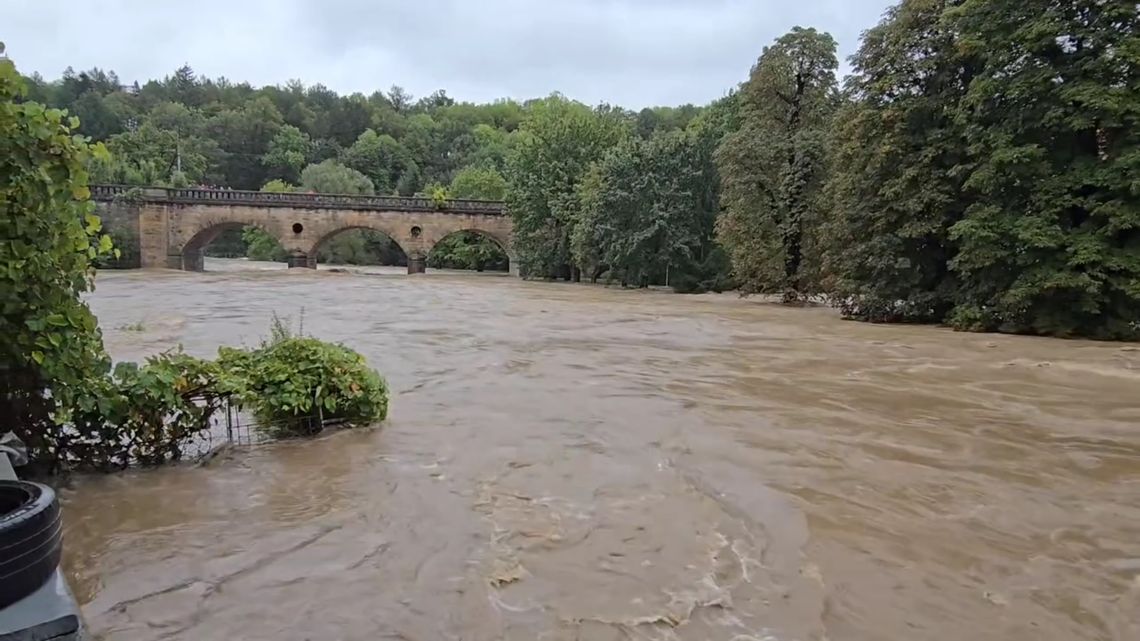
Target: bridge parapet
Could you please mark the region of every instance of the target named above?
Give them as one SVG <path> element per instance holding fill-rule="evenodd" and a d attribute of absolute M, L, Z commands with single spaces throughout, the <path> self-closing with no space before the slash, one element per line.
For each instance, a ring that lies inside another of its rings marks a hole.
<path fill-rule="evenodd" d="M 162 188 L 150 187 L 136 188 L 124 185 L 98 185 L 90 185 L 92 199 L 98 201 L 112 201 L 119 197 L 124 197 L 133 190 L 137 190 L 137 200 L 146 203 L 197 205 L 238 205 L 264 207 L 281 207 L 309 209 L 361 210 L 476 214 L 490 216 L 505 216 L 506 212 L 504 202 L 469 199 L 449 199 L 438 202 L 431 198 L 417 197 L 347 195 L 304 193 L 280 193 L 253 191 L 192 188 Z"/>

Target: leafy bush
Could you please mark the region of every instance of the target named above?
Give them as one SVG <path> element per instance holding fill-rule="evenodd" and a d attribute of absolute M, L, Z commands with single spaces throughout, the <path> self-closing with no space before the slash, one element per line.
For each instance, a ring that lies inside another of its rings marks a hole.
<path fill-rule="evenodd" d="M 261 187 L 260 191 L 268 193 L 285 193 L 297 191 L 297 187 L 279 179 L 275 179 L 268 182 Z"/>
<path fill-rule="evenodd" d="M 221 375 L 216 363 L 192 357 L 177 351 L 150 357 L 143 366 L 131 362 L 118 364 L 111 376 L 88 380 L 73 406 L 69 422 L 52 426 L 45 434 L 44 446 L 32 454 L 36 462 L 49 472 L 76 468 L 93 471 L 110 471 L 122 469 L 133 463 L 150 466 L 181 460 L 183 447 L 192 436 L 209 428 L 212 415 L 220 408 L 224 398 L 219 386 Z"/>
<path fill-rule="evenodd" d="M 100 144 L 90 148 L 82 137 L 73 133 L 79 122 L 59 110 L 24 100 L 26 87 L 10 60 L 0 58 L 0 240 L 0 361 L 0 429 L 13 431 L 35 452 L 48 449 L 47 433 L 68 416 L 72 404 L 85 393 L 86 381 L 105 376 L 110 368 L 95 318 L 80 296 L 93 288 L 93 260 L 112 253 L 112 239 L 101 232 L 101 222 L 89 200 L 87 164 L 93 157 L 106 155 Z"/>
<path fill-rule="evenodd" d="M 342 345 L 324 342 L 311 337 L 278 335 L 277 339 L 255 350 L 224 348 L 220 349 L 218 364 L 243 407 L 251 410 L 258 423 L 275 435 L 306 434 L 311 428 L 311 418 L 316 416 L 324 420 L 339 420 L 352 425 L 365 425 L 385 420 L 388 409 L 388 389 L 385 381 L 376 371 L 368 367 L 362 355 Z"/>
<path fill-rule="evenodd" d="M 503 200 L 506 194 L 507 186 L 505 178 L 492 166 L 468 166 L 459 171 L 453 179 L 447 191 L 452 197 L 494 200 Z"/>
<path fill-rule="evenodd" d="M 276 320 L 269 340 L 257 349 L 221 348 L 218 360 L 204 360 L 174 350 L 150 358 L 142 365 L 119 362 L 111 376 L 91 378 L 73 401 L 67 423 L 49 424 L 30 453 L 40 469 L 49 473 L 72 469 L 107 472 L 123 469 L 132 464 L 151 466 L 182 460 L 184 447 L 196 435 L 211 429 L 211 420 L 230 398 L 249 411 L 271 436 L 306 435 L 320 429 L 322 421 L 339 420 L 350 425 L 372 424 L 387 418 L 388 390 L 383 378 L 365 364 L 364 357 L 348 348 L 309 337 L 293 336 L 284 324 Z"/>
<path fill-rule="evenodd" d="M 145 465 L 154 465 L 181 459 L 181 447 L 193 435 L 209 428 L 211 417 L 224 400 L 218 389 L 221 373 L 216 363 L 193 357 L 180 352 L 170 352 L 149 358 L 142 368 L 134 363 L 118 363 L 113 376 L 115 387 L 113 413 L 103 418 L 118 429 L 118 438 L 123 442 L 123 451 L 119 461 L 123 466 L 132 461 Z"/>

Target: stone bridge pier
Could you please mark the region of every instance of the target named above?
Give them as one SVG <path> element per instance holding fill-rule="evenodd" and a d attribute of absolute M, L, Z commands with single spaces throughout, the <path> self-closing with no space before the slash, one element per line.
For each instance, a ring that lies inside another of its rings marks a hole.
<path fill-rule="evenodd" d="M 464 231 L 476 232 L 498 244 L 509 257 L 511 273 L 519 273 L 512 246 L 512 223 L 500 201 L 454 200 L 439 203 L 430 199 L 375 196 L 346 196 L 315 194 L 281 194 L 226 190 L 145 188 L 141 189 L 98 185 L 91 187 L 100 212 L 114 232 L 137 239 L 138 266 L 201 271 L 204 267 L 204 249 L 224 231 L 256 225 L 278 240 L 287 253 L 288 266 L 315 268 L 317 252 L 323 243 L 349 229 L 372 229 L 389 236 L 406 254 L 409 274 L 425 272 L 428 255 L 435 244 L 452 234 Z"/>

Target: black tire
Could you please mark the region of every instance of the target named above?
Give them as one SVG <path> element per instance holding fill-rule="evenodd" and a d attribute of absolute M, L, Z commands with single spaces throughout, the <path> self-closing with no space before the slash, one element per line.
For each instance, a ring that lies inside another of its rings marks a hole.
<path fill-rule="evenodd" d="M 36 483 L 22 481 L 0 480 L 0 609 L 22 599 L 40 587 L 53 575 L 59 564 L 62 548 L 62 521 L 56 494 L 50 487 Z"/>

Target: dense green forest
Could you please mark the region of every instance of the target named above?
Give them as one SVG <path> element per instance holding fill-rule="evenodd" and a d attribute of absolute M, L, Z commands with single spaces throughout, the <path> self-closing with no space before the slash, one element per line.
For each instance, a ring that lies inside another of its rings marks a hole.
<path fill-rule="evenodd" d="M 850 318 L 880 322 L 941 322 L 963 329 L 1120 339 L 1140 337 L 1140 11 L 1123 0 L 903 0 L 864 36 L 848 77 L 840 82 L 835 41 L 825 33 L 798 27 L 764 48 L 748 79 L 709 105 L 626 110 L 612 105 L 588 106 L 557 94 L 527 102 L 459 103 L 442 91 L 417 99 L 398 87 L 369 94 L 340 95 L 320 85 L 261 86 L 197 77 L 188 65 L 163 79 L 124 87 L 111 71 L 67 72 L 56 82 L 30 77 L 30 97 L 78 115 L 82 133 L 106 144 L 110 158 L 93 161 L 92 181 L 137 184 L 202 184 L 238 188 L 505 198 L 516 227 L 515 248 L 527 277 L 601 280 L 631 286 L 667 285 L 684 292 L 728 289 L 779 296 L 786 302 L 829 301 Z M 433 266 L 501 268 L 506 257 L 477 237 L 456 235 L 432 252 Z M 319 259 L 343 262 L 399 262 L 399 250 L 381 235 L 338 235 Z M 273 258 L 273 242 L 249 230 L 214 251 Z"/>

